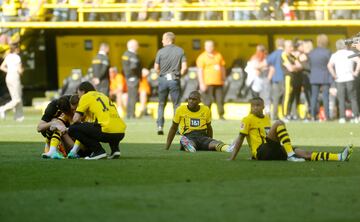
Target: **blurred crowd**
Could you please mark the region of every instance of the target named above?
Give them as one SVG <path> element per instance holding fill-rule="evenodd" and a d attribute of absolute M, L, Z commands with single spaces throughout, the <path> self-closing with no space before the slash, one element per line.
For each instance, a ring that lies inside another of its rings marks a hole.
<path fill-rule="evenodd" d="M 195 66 L 188 67 L 185 75 L 181 76 L 181 101 L 185 102 L 192 90 L 199 90 L 203 98 L 203 104 L 210 106 L 215 102 L 220 119 L 224 117 L 224 102 L 247 102 L 250 98 L 260 96 L 265 100 L 265 112 L 271 115 L 272 119 L 282 119 L 286 121 L 298 120 L 313 121 L 325 121 L 337 119 L 341 123 L 349 122 L 359 123 L 360 87 L 360 56 L 350 57 L 356 53 L 356 49 L 346 45 L 344 39 L 339 39 L 336 43 L 336 52 L 331 52 L 328 48 L 329 41 L 326 35 L 322 34 L 317 36 L 316 43 L 308 39 L 298 39 L 288 40 L 280 38 L 275 41 L 276 48 L 273 52 L 269 53 L 264 45 L 257 45 L 253 55 L 246 61 L 235 61 L 229 69 L 225 69 L 225 61 L 220 52 L 216 50 L 214 41 L 208 40 L 204 42 L 204 51 L 198 56 Z M 97 76 L 103 76 L 97 70 L 103 70 L 109 81 L 109 88 L 102 91 L 114 99 L 121 113 L 128 113 L 128 118 L 134 118 L 135 102 L 140 101 L 140 116 L 146 114 L 146 103 L 150 100 L 157 101 L 158 97 L 159 78 L 151 63 L 148 68 L 142 65 L 137 54 L 138 42 L 134 39 L 128 42 L 128 50 L 123 56 L 122 71 L 101 60 L 93 60 L 92 66 L 84 78 L 81 74 L 81 70 L 74 69 L 71 75 L 64 82 L 63 94 L 70 93 L 81 81 L 90 80 L 96 85 L 99 81 L 93 79 Z M 98 53 L 106 55 L 110 48 L 106 45 L 105 50 L 101 49 Z M 102 65 L 106 64 L 106 69 L 98 68 L 99 64 Z M 70 86 L 72 80 L 74 80 L 72 90 Z M 129 103 L 132 108 L 128 109 Z"/>
<path fill-rule="evenodd" d="M 223 1 L 217 0 L 0 0 L 2 21 L 78 21 L 78 6 L 85 6 L 90 9 L 85 14 L 85 20 L 90 21 L 144 21 L 148 20 L 152 21 L 191 20 L 224 20 L 226 15 L 226 20 L 238 21 L 245 20 L 320 20 L 327 19 L 360 19 L 360 11 L 346 8 L 329 11 L 329 15 L 325 17 L 323 8 L 319 7 L 314 7 L 309 10 L 297 9 L 294 5 L 299 2 L 302 2 L 309 6 L 313 6 L 314 1 L 310 0 L 301 1 L 289 0 L 283 0 L 279 1 L 271 0 L 227 0 Z M 91 8 L 99 8 L 102 4 L 126 3 L 130 4 L 133 10 L 128 17 L 125 14 L 125 10 L 118 12 L 107 12 L 91 11 Z M 195 9 L 180 11 L 179 15 L 175 15 L 173 7 L 186 7 L 190 8 L 192 5 Z M 331 6 L 333 3 L 346 1 L 328 0 L 327 5 Z M 218 8 L 229 6 L 225 14 Z M 196 11 L 196 7 L 201 8 L 208 8 L 208 10 L 200 10 Z M 355 5 L 359 4 L 359 0 L 351 1 Z"/>

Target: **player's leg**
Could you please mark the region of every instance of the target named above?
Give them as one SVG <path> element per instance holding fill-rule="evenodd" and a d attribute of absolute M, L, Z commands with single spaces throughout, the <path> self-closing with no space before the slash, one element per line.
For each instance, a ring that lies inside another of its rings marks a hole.
<path fill-rule="evenodd" d="M 118 159 L 120 156 L 120 149 L 119 145 L 121 140 L 124 138 L 125 134 L 123 133 L 102 133 L 100 136 L 100 141 L 109 143 L 111 149 L 111 153 L 108 159 Z"/>
<path fill-rule="evenodd" d="M 61 151 L 59 147 L 61 143 L 61 135 L 60 131 L 56 130 L 55 130 L 52 135 L 51 139 L 50 140 L 50 145 L 49 150 L 47 153 L 43 153 L 42 156 L 44 158 L 61 159 L 65 158 L 64 157 L 64 154 L 62 149 Z M 66 153 L 65 154 L 66 156 Z"/>
<path fill-rule="evenodd" d="M 182 137 L 181 135 L 180 142 L 181 150 L 183 149 L 188 152 L 196 152 L 197 148 L 196 142 L 191 137 L 183 135 Z"/>
<path fill-rule="evenodd" d="M 164 110 L 166 105 L 169 92 L 167 80 L 163 77 L 160 77 L 159 80 L 158 93 L 159 101 L 158 105 L 158 109 L 157 128 L 158 126 L 157 133 L 158 135 L 162 135 L 164 134 L 163 130 L 164 122 Z"/>
<path fill-rule="evenodd" d="M 210 138 L 206 139 L 209 141 L 208 143 L 205 138 L 204 141 L 201 142 L 205 145 L 207 143 L 209 144 L 207 146 L 209 150 L 221 152 L 232 152 L 231 146 L 220 141 Z"/>
<path fill-rule="evenodd" d="M 347 145 L 342 151 L 338 153 L 328 152 L 323 152 L 307 151 L 297 148 L 294 149 L 296 156 L 301 157 L 307 160 L 314 161 L 349 161 L 353 152 L 352 145 Z"/>
<path fill-rule="evenodd" d="M 288 157 L 288 160 L 291 161 L 304 161 L 304 159 L 300 159 L 296 157 L 292 144 L 284 122 L 279 120 L 272 125 L 272 126 L 268 134 L 267 138 L 275 142 L 279 142 L 282 146 L 284 149 Z"/>
<path fill-rule="evenodd" d="M 87 159 L 99 159 L 106 158 L 107 155 L 105 151 L 101 145 L 99 140 L 97 139 L 101 133 L 101 126 L 99 125 L 95 125 L 92 123 L 83 122 L 85 123 L 81 123 L 75 124 L 70 126 L 68 131 L 69 135 L 79 141 L 88 148 L 91 149 L 92 153 Z"/>

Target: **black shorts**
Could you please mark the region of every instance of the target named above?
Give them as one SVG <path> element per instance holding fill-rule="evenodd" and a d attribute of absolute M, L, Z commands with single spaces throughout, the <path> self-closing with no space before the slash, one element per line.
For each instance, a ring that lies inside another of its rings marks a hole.
<path fill-rule="evenodd" d="M 257 154 L 256 159 L 259 160 L 287 160 L 287 154 L 285 150 L 279 142 L 276 142 L 267 138 L 266 137 L 266 142 L 268 143 L 264 143 L 259 146 L 257 150 Z"/>
<path fill-rule="evenodd" d="M 218 141 L 214 139 L 207 136 L 206 133 L 207 132 L 200 131 L 202 132 L 191 133 L 183 135 L 185 136 L 195 144 L 195 147 L 197 151 L 209 151 L 209 144 L 214 141 Z M 183 150 L 183 147 L 181 147 L 181 150 Z"/>

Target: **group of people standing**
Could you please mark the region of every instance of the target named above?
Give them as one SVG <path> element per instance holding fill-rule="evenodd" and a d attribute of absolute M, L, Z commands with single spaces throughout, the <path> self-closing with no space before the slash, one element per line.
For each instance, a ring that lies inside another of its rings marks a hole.
<path fill-rule="evenodd" d="M 352 115 L 349 119 L 353 122 L 359 122 L 359 112 L 358 101 L 355 84 L 355 80 L 360 72 L 360 57 L 347 58 L 355 53 L 346 46 L 343 39 L 339 39 L 336 43 L 336 52 L 332 54 L 330 50 L 327 49 L 329 41 L 326 35 L 322 34 L 317 36 L 316 42 L 317 46 L 315 49 L 311 40 L 285 40 L 280 38 L 276 40 L 276 50 L 267 56 L 263 56 L 266 51 L 263 46 L 258 46 L 255 55 L 250 59 L 245 70 L 248 74 L 247 81 L 247 85 L 251 88 L 253 95 L 262 95 L 265 101 L 265 108 L 266 112 L 271 113 L 272 119 L 279 119 L 278 106 L 282 104 L 282 113 L 285 121 L 300 119 L 298 108 L 300 103 L 301 93 L 303 92 L 307 107 L 305 119 L 314 121 L 319 119 L 324 121 L 336 118 L 335 112 L 336 108 L 330 108 L 330 104 L 331 98 L 338 100 L 339 113 L 339 122 L 343 124 L 346 120 L 345 111 L 347 97 L 351 104 Z M 320 98 L 322 98 L 322 105 L 323 109 L 320 111 Z M 318 97 L 321 91 L 323 96 Z"/>

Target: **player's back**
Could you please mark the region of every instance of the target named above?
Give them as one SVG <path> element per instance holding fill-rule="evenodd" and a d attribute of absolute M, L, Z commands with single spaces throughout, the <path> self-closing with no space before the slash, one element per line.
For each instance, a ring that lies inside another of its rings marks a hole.
<path fill-rule="evenodd" d="M 86 112 L 93 115 L 95 122 L 101 125 L 103 132 L 110 133 L 124 133 L 126 128 L 125 124 L 118 114 L 116 107 L 108 97 L 102 93 L 95 91 L 90 91 L 82 96 L 80 99 L 79 104 L 77 111 Z"/>

